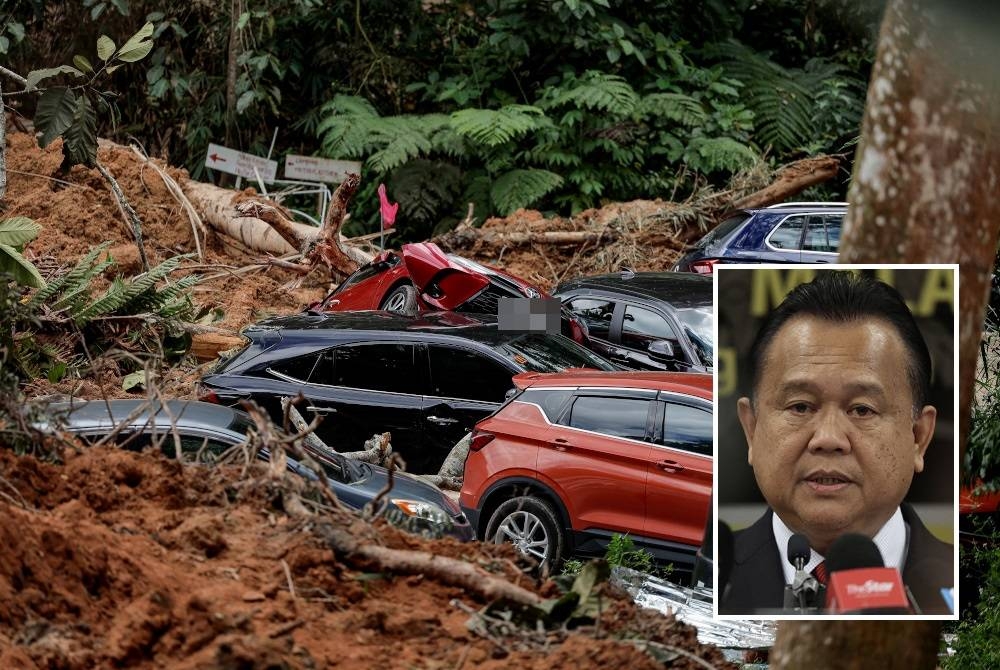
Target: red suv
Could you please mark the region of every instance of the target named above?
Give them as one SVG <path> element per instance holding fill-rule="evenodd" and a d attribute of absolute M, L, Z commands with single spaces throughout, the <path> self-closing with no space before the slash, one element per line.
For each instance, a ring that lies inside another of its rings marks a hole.
<path fill-rule="evenodd" d="M 613 534 L 628 534 L 636 546 L 650 552 L 659 560 L 690 568 L 702 539 L 710 507 L 712 479 L 712 377 L 704 374 L 649 372 L 600 372 L 583 370 L 551 374 L 525 373 L 513 377 L 518 392 L 493 415 L 477 423 L 466 463 L 460 503 L 481 540 L 514 543 L 521 551 L 554 568 L 566 555 L 602 556 Z"/>

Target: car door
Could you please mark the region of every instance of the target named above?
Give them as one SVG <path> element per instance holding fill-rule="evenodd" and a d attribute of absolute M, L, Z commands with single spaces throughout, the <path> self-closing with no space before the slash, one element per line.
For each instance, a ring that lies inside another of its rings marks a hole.
<path fill-rule="evenodd" d="M 794 214 L 783 218 L 766 236 L 762 248 L 751 253 L 758 262 L 801 263 L 801 244 L 807 219 L 805 215 Z"/>
<path fill-rule="evenodd" d="M 655 428 L 648 466 L 647 495 L 647 513 L 644 527 L 645 535 L 659 539 L 691 545 L 700 545 L 711 504 L 712 478 L 712 412 L 709 404 L 673 394 L 661 392 L 654 421 Z"/>
<path fill-rule="evenodd" d="M 605 391 L 581 389 L 560 418 L 548 441 L 538 452 L 536 466 L 539 478 L 559 493 L 569 512 L 575 530 L 602 533 L 640 533 L 646 513 L 646 482 L 652 445 L 646 441 L 650 431 L 651 412 L 655 404 L 655 392 L 640 390 Z"/>
<path fill-rule="evenodd" d="M 662 314 L 646 307 L 631 303 L 625 303 L 622 312 L 621 330 L 619 336 L 619 350 L 614 361 L 630 369 L 639 370 L 668 371 L 689 371 L 692 365 L 680 339 L 676 327 Z M 673 351 L 673 357 L 669 359 L 653 355 L 649 350 L 650 344 L 658 341 L 669 343 Z"/>
<path fill-rule="evenodd" d="M 586 324 L 589 340 L 586 346 L 609 361 L 617 348 L 611 341 L 610 333 L 617 301 L 609 298 L 599 297 L 583 297 L 570 295 L 562 298 L 564 306 Z"/>
<path fill-rule="evenodd" d="M 409 459 L 420 453 L 420 422 L 423 384 L 426 374 L 423 361 L 414 344 L 406 342 L 367 342 L 342 345 L 325 350 L 300 389 L 307 400 L 300 409 L 308 422 L 320 414 L 324 419 L 315 432 L 321 439 L 338 451 L 356 451 L 364 448 L 364 442 L 376 434 L 390 431 L 392 448 L 401 455 L 413 472 Z"/>
<path fill-rule="evenodd" d="M 826 213 L 808 215 L 807 223 L 802 245 L 801 261 L 812 263 L 829 263 L 836 262 L 839 249 L 840 237 L 843 215 Z"/>
<path fill-rule="evenodd" d="M 427 392 L 424 398 L 422 425 L 426 459 L 435 472 L 453 446 L 481 420 L 493 412 L 504 402 L 507 392 L 514 387 L 512 377 L 515 372 L 494 358 L 472 349 L 445 344 L 431 343 L 426 346 L 429 363 L 429 372 Z"/>

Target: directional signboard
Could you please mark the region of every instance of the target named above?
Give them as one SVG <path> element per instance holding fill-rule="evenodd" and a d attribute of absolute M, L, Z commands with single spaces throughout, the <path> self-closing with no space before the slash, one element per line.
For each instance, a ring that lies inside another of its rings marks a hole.
<path fill-rule="evenodd" d="M 264 182 L 270 183 L 275 180 L 278 165 L 276 161 L 271 160 L 218 145 L 209 143 L 205 164 L 209 168 L 251 179 L 256 180 L 258 173 Z"/>
<path fill-rule="evenodd" d="M 313 157 L 293 155 L 287 155 L 285 162 L 285 179 L 297 179 L 330 183 L 340 183 L 344 181 L 349 173 L 359 174 L 361 170 L 361 163 L 353 161 L 335 160 Z"/>

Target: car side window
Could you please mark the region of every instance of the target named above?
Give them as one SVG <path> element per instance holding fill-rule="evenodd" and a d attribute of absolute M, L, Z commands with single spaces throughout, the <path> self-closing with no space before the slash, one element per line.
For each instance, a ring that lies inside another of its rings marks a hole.
<path fill-rule="evenodd" d="M 621 338 L 621 345 L 635 349 L 645 351 L 651 342 L 657 340 L 669 340 L 676 343 L 677 337 L 673 329 L 660 314 L 644 308 L 629 304 L 625 309 Z"/>
<path fill-rule="evenodd" d="M 616 302 L 612 300 L 585 298 L 577 298 L 567 301 L 566 306 L 586 323 L 590 335 L 602 339 L 608 339 L 610 326 Z"/>
<path fill-rule="evenodd" d="M 402 343 L 380 344 L 348 345 L 334 349 L 335 355 L 330 384 L 332 385 L 358 389 L 410 394 L 420 394 L 419 381 L 419 371 L 416 366 L 414 345 Z"/>
<path fill-rule="evenodd" d="M 273 370 L 294 379 L 306 382 L 325 383 L 314 378 L 321 357 L 320 354 L 314 353 L 277 362 L 271 366 Z"/>
<path fill-rule="evenodd" d="M 842 222 L 842 215 L 810 215 L 803 245 L 803 251 L 837 253 L 839 249 L 840 234 Z"/>
<path fill-rule="evenodd" d="M 430 395 L 441 397 L 475 400 L 496 403 L 504 402 L 507 391 L 513 388 L 512 373 L 502 365 L 492 359 L 477 353 L 461 349 L 433 345 L 429 347 L 430 361 Z"/>
<path fill-rule="evenodd" d="M 593 396 L 581 396 L 575 400 L 566 423 L 570 426 L 607 435 L 632 439 L 641 441 L 646 439 L 646 429 L 650 400 L 634 398 L 620 398 Z"/>
<path fill-rule="evenodd" d="M 713 437 L 712 414 L 707 411 L 692 406 L 667 402 L 665 410 L 663 432 L 663 442 L 664 446 L 670 447 L 698 454 L 712 456 Z"/>
<path fill-rule="evenodd" d="M 568 401 L 573 395 L 573 391 L 566 389 L 526 389 L 517 399 L 518 401 L 537 405 L 542 411 L 550 422 L 555 423 L 559 418 Z"/>
<path fill-rule="evenodd" d="M 799 250 L 803 227 L 805 223 L 804 217 L 798 216 L 790 216 L 783 220 L 781 224 L 771 233 L 768 242 L 773 248 L 784 250 Z"/>

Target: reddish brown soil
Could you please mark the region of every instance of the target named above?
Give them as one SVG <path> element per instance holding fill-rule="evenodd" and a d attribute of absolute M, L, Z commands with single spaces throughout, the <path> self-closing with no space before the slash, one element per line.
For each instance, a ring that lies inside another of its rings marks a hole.
<path fill-rule="evenodd" d="M 328 520 L 288 516 L 281 509 L 282 491 L 292 485 L 253 468 L 247 481 L 238 468 L 194 469 L 151 455 L 104 449 L 65 452 L 61 466 L 14 454 L 0 442 L 0 669 L 159 668 L 521 668 L 525 669 L 623 667 L 638 670 L 660 666 L 644 653 L 611 637 L 649 639 L 684 651 L 671 668 L 704 667 L 683 654 L 692 653 L 721 669 L 727 667 L 718 650 L 699 646 L 693 629 L 671 618 L 636 609 L 627 599 L 609 592 L 599 625 L 532 636 L 516 632 L 487 639 L 469 631 L 470 612 L 488 603 L 430 575 L 381 575 L 377 566 L 352 566 L 333 553 L 318 532 L 323 523 L 350 524 L 351 532 L 376 544 L 465 559 L 549 597 L 557 591 L 552 583 L 536 584 L 515 570 L 513 551 L 507 547 L 424 540 L 344 515 Z M 42 151 L 29 134 L 8 133 L 8 189 L 2 216 L 29 216 L 43 227 L 26 252 L 46 274 L 70 265 L 97 244 L 110 240 L 118 272 L 131 275 L 140 269 L 135 243 L 107 183 L 96 171 L 77 166 L 62 175 L 59 141 Z M 99 159 L 115 176 L 141 219 L 150 263 L 195 250 L 190 223 L 157 174 L 121 147 L 102 146 Z M 326 290 L 318 281 L 292 293 L 281 287 L 294 277 L 274 268 L 215 280 L 197 288 L 196 301 L 224 309 L 223 328 L 237 329 L 264 315 L 296 311 Z M 563 274 L 614 268 L 615 257 L 607 248 L 540 252 L 527 247 L 503 253 L 469 248 L 468 252 L 550 287 Z M 106 363 L 83 379 L 32 382 L 26 395 L 60 393 L 92 398 L 125 395 L 115 363 Z M 209 232 L 206 242 L 206 266 L 196 270 L 206 275 L 251 264 L 260 258 Z M 163 372 L 159 387 L 166 396 L 190 396 L 200 369 L 187 363 Z M 635 269 L 662 268 L 669 259 L 648 252 Z M 518 213 L 507 224 L 520 227 L 531 213 Z M 629 242 L 627 257 L 650 244 Z M 165 167 L 177 179 L 184 172 Z"/>
<path fill-rule="evenodd" d="M 61 139 L 42 150 L 31 135 L 14 132 L 8 135 L 7 165 L 9 181 L 4 216 L 27 216 L 43 226 L 39 237 L 28 245 L 28 255 L 45 268 L 70 265 L 99 243 L 110 241 L 109 254 L 117 261 L 110 273 L 135 274 L 141 271 L 137 247 L 109 185 L 96 169 L 75 166 L 65 175 L 59 169 L 62 160 Z M 142 222 L 145 249 L 151 265 L 182 253 L 196 252 L 191 223 L 158 174 L 139 160 L 132 151 L 116 145 L 102 144 L 98 160 L 113 174 Z M 225 314 L 218 327 L 237 329 L 265 315 L 293 312 L 321 296 L 324 287 L 318 282 L 292 293 L 280 287 L 294 277 L 285 271 L 273 268 L 232 277 L 227 275 L 196 288 L 196 297 L 202 305 L 221 308 Z M 224 274 L 227 268 L 234 269 L 260 261 L 261 255 L 244 251 L 234 242 L 209 231 L 205 243 L 205 266 L 196 268 L 202 275 Z M 184 181 L 186 172 L 158 162 L 173 178 Z"/>
<path fill-rule="evenodd" d="M 63 466 L 0 450 L 0 477 L 4 478 L 0 524 L 0 667 L 13 669 L 166 668 L 538 668 L 659 667 L 649 656 L 610 636 L 650 639 L 691 652 L 720 668 L 727 667 L 717 649 L 698 646 L 692 629 L 668 617 L 640 610 L 611 592 L 599 626 L 550 632 L 541 643 L 528 643 L 528 636 L 516 633 L 488 640 L 468 630 L 469 609 L 480 610 L 486 603 L 472 593 L 440 582 L 431 575 L 393 575 L 362 572 L 342 562 L 319 536 L 317 517 L 291 517 L 280 510 L 281 493 L 288 485 L 258 466 L 242 480 L 239 467 L 207 469 L 107 447 L 65 452 Z M 379 523 L 372 527 L 349 512 L 332 520 L 373 543 L 465 559 L 501 575 L 514 575 L 508 547 L 422 540 Z M 555 588 L 518 576 L 521 585 L 550 595 Z M 693 668 L 704 666 L 682 656 L 670 667 Z"/>

